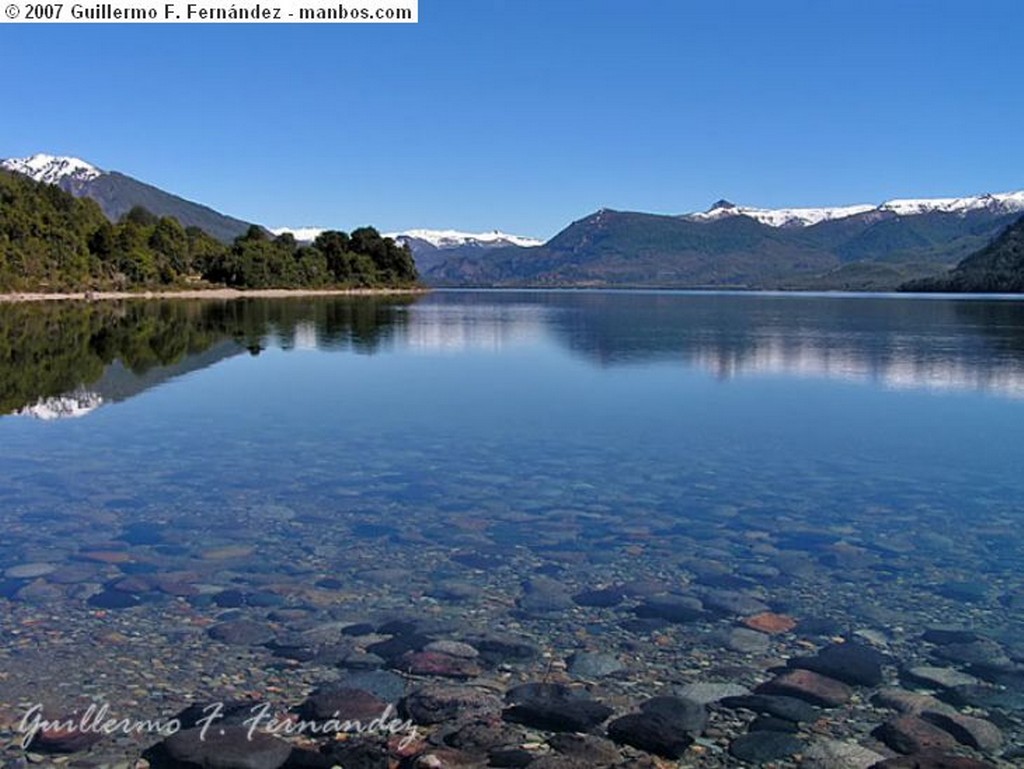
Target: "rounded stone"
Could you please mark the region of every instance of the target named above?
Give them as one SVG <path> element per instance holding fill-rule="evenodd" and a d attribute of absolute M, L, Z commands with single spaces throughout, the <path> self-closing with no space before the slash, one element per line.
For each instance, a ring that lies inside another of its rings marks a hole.
<path fill-rule="evenodd" d="M 756 765 L 769 761 L 774 761 L 787 758 L 801 752 L 805 746 L 803 741 L 787 733 L 767 731 L 747 733 L 730 742 L 729 751 L 733 757 Z"/>
<path fill-rule="evenodd" d="M 175 761 L 208 769 L 277 769 L 286 762 L 291 752 L 291 745 L 278 738 L 258 731 L 250 735 L 248 728 L 235 726 L 224 726 L 216 729 L 191 729 L 179 732 L 167 738 L 162 745 L 168 756 Z"/>
<path fill-rule="evenodd" d="M 58 567 L 55 564 L 38 562 L 17 565 L 9 568 L 4 571 L 4 577 L 14 579 L 33 579 L 51 574 L 56 571 Z"/>
<path fill-rule="evenodd" d="M 476 659 L 479 655 L 479 651 L 471 645 L 461 642 L 449 640 L 438 640 L 427 644 L 422 650 L 426 652 L 433 652 L 447 655 L 451 657 L 466 659 Z"/>

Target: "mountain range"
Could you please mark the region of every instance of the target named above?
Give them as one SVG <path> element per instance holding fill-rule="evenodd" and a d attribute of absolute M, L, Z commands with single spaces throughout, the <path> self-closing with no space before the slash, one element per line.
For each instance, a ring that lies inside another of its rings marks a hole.
<path fill-rule="evenodd" d="M 603 209 L 575 222 L 540 247 L 502 247 L 471 255 L 458 253 L 420 272 L 426 281 L 435 285 L 645 287 L 890 290 L 909 280 L 937 275 L 983 247 L 1024 212 L 1024 192 L 951 199 L 892 200 L 883 204 L 824 208 L 756 209 L 719 201 L 702 214 L 664 215 Z"/>
<path fill-rule="evenodd" d="M 670 215 L 602 209 L 571 224 L 548 241 L 494 231 L 486 233 L 417 229 L 387 234 L 410 247 L 423 281 L 436 286 L 621 287 L 890 290 L 912 281 L 942 276 L 965 258 L 981 250 L 1024 213 L 1024 191 L 955 198 L 896 199 L 881 203 L 812 208 L 756 208 L 720 200 L 704 212 Z M 40 154 L 27 158 L 0 161 L 0 166 L 57 185 L 75 195 L 95 199 L 109 218 L 116 220 L 136 205 L 203 229 L 226 242 L 244 233 L 251 225 L 116 172 L 106 172 L 80 159 Z M 321 228 L 274 228 L 273 234 L 290 233 L 299 241 L 314 240 Z"/>

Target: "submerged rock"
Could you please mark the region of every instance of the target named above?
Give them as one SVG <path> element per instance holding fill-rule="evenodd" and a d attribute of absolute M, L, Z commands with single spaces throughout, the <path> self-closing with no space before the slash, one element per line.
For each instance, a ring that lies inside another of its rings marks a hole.
<path fill-rule="evenodd" d="M 557 733 L 548 739 L 549 746 L 560 754 L 584 762 L 589 766 L 600 767 L 618 763 L 620 759 L 619 751 L 613 742 L 597 736 L 565 733 Z"/>
<path fill-rule="evenodd" d="M 757 713 L 771 715 L 796 722 L 815 722 L 821 715 L 821 711 L 806 701 L 792 697 L 779 695 L 757 694 L 749 694 L 741 696 L 731 696 L 720 699 L 720 704 L 724 707 L 731 709 L 744 709 Z"/>
<path fill-rule="evenodd" d="M 208 635 L 215 640 L 231 645 L 255 646 L 267 643 L 273 639 L 275 634 L 271 628 L 264 624 L 247 620 L 234 620 L 220 623 L 209 628 Z"/>
<path fill-rule="evenodd" d="M 748 688 L 732 683 L 696 682 L 672 688 L 674 695 L 704 705 L 714 703 L 729 697 L 740 697 L 751 694 Z"/>
<path fill-rule="evenodd" d="M 676 728 L 695 737 L 700 735 L 704 730 L 707 724 L 708 718 L 707 712 L 703 704 L 677 696 L 658 696 L 650 699 L 640 705 L 641 712 L 645 715 L 659 715 L 671 721 Z"/>
<path fill-rule="evenodd" d="M 755 691 L 759 693 L 781 695 L 795 697 L 814 705 L 828 708 L 841 706 L 852 698 L 852 690 L 844 683 L 809 670 L 801 669 L 792 669 L 781 674 L 774 679 L 758 687 Z"/>
<path fill-rule="evenodd" d="M 608 608 L 616 606 L 622 603 L 625 597 L 625 589 L 617 587 L 610 587 L 601 589 L 587 590 L 576 594 L 572 596 L 573 601 L 578 605 L 587 607 Z"/>
<path fill-rule="evenodd" d="M 567 588 L 559 582 L 543 577 L 539 577 L 527 581 L 524 585 L 524 594 L 518 599 L 517 604 L 520 610 L 527 614 L 534 615 L 545 615 L 563 612 L 572 608 L 573 601 Z"/>
<path fill-rule="evenodd" d="M 700 598 L 703 605 L 706 609 L 717 614 L 747 616 L 767 613 L 771 610 L 763 601 L 749 594 L 736 591 L 713 589 L 707 589 L 700 592 Z"/>
<path fill-rule="evenodd" d="M 625 665 L 613 655 L 601 653 L 579 652 L 569 657 L 567 661 L 569 674 L 576 678 L 591 680 L 607 676 L 625 669 Z"/>
<path fill-rule="evenodd" d="M 416 675 L 425 676 L 434 676 L 464 680 L 476 677 L 482 672 L 480 667 L 474 660 L 436 652 L 421 651 L 405 653 L 395 664 L 397 669 Z"/>
<path fill-rule="evenodd" d="M 1003 743 L 1003 736 L 1001 730 L 991 722 L 984 719 L 955 713 L 925 711 L 921 717 L 925 720 L 949 733 L 960 743 L 982 751 L 992 753 L 1001 748 Z"/>
<path fill-rule="evenodd" d="M 201 767 L 205 769 L 277 769 L 287 761 L 291 752 L 291 745 L 276 737 L 258 732 L 250 734 L 247 728 L 236 726 L 225 726 L 217 729 L 190 729 L 179 732 L 169 737 L 158 746 L 168 758 L 183 765 Z"/>
<path fill-rule="evenodd" d="M 432 652 L 465 659 L 476 659 L 479 655 L 479 651 L 471 645 L 466 643 L 450 640 L 438 640 L 427 644 L 423 649 L 424 652 Z"/>
<path fill-rule="evenodd" d="M 668 595 L 649 598 L 633 611 L 639 619 L 660 619 L 679 624 L 692 622 L 704 616 L 704 607 L 700 600 L 689 596 Z"/>
<path fill-rule="evenodd" d="M 586 732 L 612 715 L 612 709 L 601 703 L 591 699 L 586 692 L 555 683 L 530 683 L 515 687 L 506 694 L 506 700 L 511 706 L 504 711 L 504 719 L 536 728 L 554 731 Z"/>
<path fill-rule="evenodd" d="M 886 688 L 879 691 L 873 698 L 873 702 L 879 706 L 889 708 L 905 714 L 918 715 L 924 711 L 944 712 L 955 713 L 955 708 L 940 701 L 932 695 L 910 692 L 899 689 Z"/>
<path fill-rule="evenodd" d="M 341 688 L 356 689 L 368 692 L 388 703 L 396 703 L 405 696 L 407 685 L 405 679 L 393 672 L 375 670 L 355 672 L 344 676 L 340 679 L 320 688 Z"/>
<path fill-rule="evenodd" d="M 302 718 L 317 721 L 331 719 L 369 721 L 381 715 L 387 707 L 386 703 L 372 694 L 363 690 L 347 688 L 325 688 L 313 692 L 296 710 Z"/>
<path fill-rule="evenodd" d="M 926 630 L 922 635 L 922 639 L 927 642 L 938 645 L 961 644 L 971 643 L 980 640 L 981 636 L 971 630 L 958 628 L 934 627 Z"/>
<path fill-rule="evenodd" d="M 58 727 L 38 730 L 30 743 L 28 749 L 33 752 L 48 754 L 68 754 L 83 751 L 97 743 L 102 739 L 102 735 L 93 731 L 78 729 L 69 730 Z M 61 722 L 64 719 L 53 719 Z"/>
<path fill-rule="evenodd" d="M 57 565 L 50 563 L 39 562 L 31 563 L 21 564 L 7 568 L 4 572 L 4 577 L 11 579 L 33 579 L 51 574 L 57 570 Z"/>
<path fill-rule="evenodd" d="M 763 612 L 744 618 L 743 622 L 748 628 L 772 635 L 786 633 L 797 627 L 797 621 L 791 617 L 771 612 Z"/>
<path fill-rule="evenodd" d="M 913 754 L 932 749 L 948 750 L 956 746 L 956 740 L 947 732 L 916 716 L 906 715 L 889 721 L 876 728 L 871 734 L 895 751 L 904 754 Z"/>
<path fill-rule="evenodd" d="M 90 597 L 87 602 L 90 606 L 101 609 L 114 610 L 131 608 L 140 605 L 142 602 L 141 598 L 137 595 L 120 591 L 110 588 Z"/>
<path fill-rule="evenodd" d="M 902 675 L 910 682 L 930 687 L 945 688 L 966 685 L 972 685 L 980 683 L 980 679 L 951 668 L 924 666 L 916 666 L 903 671 Z"/>
<path fill-rule="evenodd" d="M 803 753 L 802 769 L 868 769 L 884 759 L 884 756 L 858 744 L 823 738 L 819 738 L 806 747 Z"/>
<path fill-rule="evenodd" d="M 670 759 L 679 759 L 693 742 L 694 738 L 680 727 L 674 720 L 663 712 L 629 714 L 613 720 L 608 726 L 608 734 L 615 742 L 628 745 Z"/>
<path fill-rule="evenodd" d="M 765 654 L 771 646 L 769 636 L 761 632 L 745 628 L 735 628 L 724 634 L 724 645 L 731 650 L 744 654 Z"/>
<path fill-rule="evenodd" d="M 797 733 L 799 730 L 799 725 L 794 722 L 772 716 L 758 716 L 754 721 L 749 724 L 748 731 L 752 732 L 757 731 L 772 731 L 788 733 Z"/>
<path fill-rule="evenodd" d="M 326 763 L 320 765 L 326 769 L 337 766 L 346 769 L 387 769 L 390 765 L 387 746 L 377 739 L 373 738 L 365 738 L 352 741 L 334 742 L 330 743 L 325 753 L 321 754 Z M 295 763 L 294 758 L 288 761 L 287 769 L 292 769 Z"/>
<path fill-rule="evenodd" d="M 764 731 L 749 733 L 736 738 L 729 744 L 729 753 L 735 758 L 754 764 L 758 764 L 787 758 L 801 752 L 805 743 L 797 737 L 779 732 Z"/>
<path fill-rule="evenodd" d="M 806 669 L 848 684 L 872 687 L 880 685 L 883 680 L 882 666 L 891 661 L 888 656 L 870 647 L 854 642 L 847 642 L 831 645 L 821 650 L 817 655 L 791 659 L 788 664 L 792 667 Z"/>
<path fill-rule="evenodd" d="M 890 758 L 873 765 L 870 769 L 996 769 L 992 764 L 972 758 L 947 753 L 940 751 L 925 751 L 913 755 Z"/>
<path fill-rule="evenodd" d="M 481 658 L 492 664 L 515 662 L 524 662 L 534 659 L 540 655 L 540 649 L 529 639 L 524 637 L 500 635 L 487 635 L 467 639 L 467 641 L 479 651 Z"/>
<path fill-rule="evenodd" d="M 246 720 L 251 719 L 256 713 L 261 704 L 253 700 L 229 700 L 193 703 L 178 713 L 175 717 L 178 721 L 182 729 L 191 729 L 203 723 L 242 726 Z"/>
<path fill-rule="evenodd" d="M 466 686 L 436 685 L 428 685 L 414 691 L 402 701 L 402 710 L 416 723 L 426 725 L 439 724 L 457 717 L 468 718 L 488 714 L 496 714 L 502 710 L 502 701 L 498 696 L 488 690 Z"/>
<path fill-rule="evenodd" d="M 956 663 L 976 666 L 989 669 L 1011 669 L 1013 665 L 1002 646 L 995 642 L 987 639 L 981 639 L 968 643 L 952 643 L 936 647 L 933 654 L 936 659 Z"/>
<path fill-rule="evenodd" d="M 939 693 L 939 698 L 958 707 L 974 707 L 989 710 L 995 709 L 1024 712 L 1024 688 L 1018 688 L 1014 690 L 1001 688 L 989 685 L 969 685 L 967 686 L 958 686 L 946 689 Z"/>
<path fill-rule="evenodd" d="M 525 730 L 519 727 L 491 719 L 481 718 L 470 722 L 444 737 L 444 742 L 449 746 L 471 754 L 484 755 L 497 748 L 515 746 L 524 740 Z"/>

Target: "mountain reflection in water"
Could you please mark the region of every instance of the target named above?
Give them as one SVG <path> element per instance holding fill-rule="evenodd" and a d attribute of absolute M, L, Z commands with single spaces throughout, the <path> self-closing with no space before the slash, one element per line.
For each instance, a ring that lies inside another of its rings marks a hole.
<path fill-rule="evenodd" d="M 266 349 L 377 352 L 390 349 L 453 353 L 464 350 L 489 351 L 552 342 L 601 367 L 664 363 L 703 370 L 720 379 L 757 375 L 826 378 L 903 389 L 974 391 L 1015 398 L 1024 397 L 1024 303 L 1005 299 L 650 292 L 439 292 L 423 297 L 324 297 L 277 300 L 195 301 L 0 304 L 0 414 L 20 413 L 41 418 L 84 416 L 103 404 L 120 401 L 182 375 L 238 355 Z"/>

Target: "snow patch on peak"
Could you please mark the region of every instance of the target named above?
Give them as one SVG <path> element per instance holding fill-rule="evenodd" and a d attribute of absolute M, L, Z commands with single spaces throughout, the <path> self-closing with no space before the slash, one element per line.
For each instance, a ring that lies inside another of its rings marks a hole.
<path fill-rule="evenodd" d="M 986 209 L 1011 213 L 1017 211 L 1024 211 L 1024 191 L 1007 193 L 989 194 L 959 198 L 911 199 L 896 199 L 888 201 L 879 206 L 880 210 L 892 212 L 900 216 L 915 215 L 934 212 L 945 213 L 965 213 L 970 211 Z"/>
<path fill-rule="evenodd" d="M 737 216 L 747 216 L 771 227 L 806 227 L 825 221 L 844 218 L 873 210 L 875 206 L 866 204 L 837 207 L 815 208 L 796 208 L 768 209 L 740 206 L 722 200 L 715 203 L 709 211 L 687 215 L 686 218 L 697 221 L 712 221 Z"/>
<path fill-rule="evenodd" d="M 52 184 L 56 184 L 69 177 L 82 181 L 87 181 L 102 176 L 104 171 L 78 158 L 57 156 L 39 153 L 26 158 L 13 158 L 0 161 L 0 166 L 7 170 L 19 173 L 28 176 L 36 181 Z"/>
<path fill-rule="evenodd" d="M 327 230 L 326 228 L 308 227 L 288 228 L 290 227 L 280 227 L 276 228 L 271 228 L 270 232 L 276 236 L 287 234 L 291 234 L 298 242 L 312 242 L 322 233 Z"/>
<path fill-rule="evenodd" d="M 399 241 L 414 239 L 424 241 L 439 249 L 453 248 L 468 245 L 478 245 L 490 247 L 508 245 L 527 247 L 542 245 L 544 241 L 530 237 L 514 235 L 502 232 L 498 230 L 480 233 L 471 233 L 454 230 L 443 230 L 414 229 L 396 233 L 389 233 L 385 235 Z"/>
<path fill-rule="evenodd" d="M 684 215 L 684 218 L 693 221 L 713 221 L 738 216 L 747 216 L 771 227 L 808 227 L 819 223 L 871 212 L 880 212 L 904 216 L 938 213 L 964 214 L 977 210 L 988 210 L 998 213 L 1009 213 L 1024 211 L 1024 191 L 996 194 L 988 194 L 959 198 L 895 199 L 878 205 L 864 204 L 837 207 L 768 209 L 742 206 L 737 206 L 725 200 L 718 200 L 708 211 Z"/>
<path fill-rule="evenodd" d="M 46 421 L 61 419 L 82 417 L 91 412 L 103 404 L 103 398 L 99 394 L 82 390 L 65 395 L 44 398 L 35 404 L 18 410 L 16 414 Z"/>

